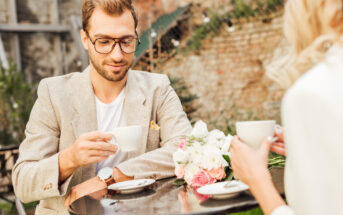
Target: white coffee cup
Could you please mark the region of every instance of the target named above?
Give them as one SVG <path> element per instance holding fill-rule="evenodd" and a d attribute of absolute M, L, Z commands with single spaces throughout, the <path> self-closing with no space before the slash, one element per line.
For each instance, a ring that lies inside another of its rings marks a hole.
<path fill-rule="evenodd" d="M 120 150 L 126 152 L 130 151 L 134 151 L 138 149 L 141 140 L 142 132 L 142 126 L 136 125 L 138 126 L 134 126 L 120 127 L 116 128 L 111 132 L 110 132 L 113 136 L 114 141 Z"/>
<path fill-rule="evenodd" d="M 236 122 L 236 131 L 238 136 L 243 142 L 247 144 L 254 149 L 257 150 L 260 146 L 263 140 L 268 137 L 274 135 L 275 124 L 276 124 L 274 120 L 267 120 L 263 121 L 248 121 Z"/>

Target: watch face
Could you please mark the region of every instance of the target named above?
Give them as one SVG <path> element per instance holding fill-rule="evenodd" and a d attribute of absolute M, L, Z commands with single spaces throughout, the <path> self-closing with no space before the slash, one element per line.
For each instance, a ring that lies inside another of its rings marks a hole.
<path fill-rule="evenodd" d="M 99 169 L 98 176 L 101 180 L 105 180 L 111 177 L 113 172 L 112 168 L 108 167 L 106 167 L 102 168 L 100 171 Z"/>

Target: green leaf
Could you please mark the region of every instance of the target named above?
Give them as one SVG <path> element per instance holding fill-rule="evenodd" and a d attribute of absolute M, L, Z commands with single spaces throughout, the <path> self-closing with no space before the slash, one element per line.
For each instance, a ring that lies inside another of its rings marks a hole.
<path fill-rule="evenodd" d="M 269 169 L 275 167 L 283 167 L 285 166 L 286 158 L 282 156 L 278 155 L 274 153 L 271 153 L 269 158 L 268 161 L 268 167 Z"/>
<path fill-rule="evenodd" d="M 223 155 L 223 158 L 227 161 L 230 166 L 231 164 L 230 157 L 227 155 Z"/>
<path fill-rule="evenodd" d="M 225 169 L 226 175 L 226 176 L 224 180 L 227 181 L 231 181 L 232 180 L 234 175 L 232 170 L 228 167 Z"/>
<path fill-rule="evenodd" d="M 186 184 L 186 181 L 183 179 L 177 179 L 172 183 L 177 186 L 181 186 Z"/>

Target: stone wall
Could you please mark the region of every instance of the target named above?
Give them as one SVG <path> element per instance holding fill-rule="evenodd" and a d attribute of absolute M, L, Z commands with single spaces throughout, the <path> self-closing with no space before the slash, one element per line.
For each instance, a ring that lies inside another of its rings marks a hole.
<path fill-rule="evenodd" d="M 224 128 L 228 125 L 232 126 L 236 120 L 269 119 L 275 119 L 280 122 L 280 103 L 283 93 L 279 87 L 266 77 L 265 70 L 266 66 L 273 56 L 275 49 L 283 49 L 285 48 L 282 30 L 282 10 L 267 16 L 263 16 L 251 18 L 242 18 L 238 20 L 232 20 L 235 27 L 235 31 L 230 33 L 226 24 L 222 24 L 221 28 L 217 34 L 210 34 L 203 42 L 202 48 L 189 54 L 180 53 L 174 58 L 165 63 L 161 69 L 162 72 L 175 76 L 183 77 L 191 88 L 191 91 L 199 96 L 198 102 L 200 106 L 197 113 L 198 118 L 206 121 L 213 126 Z"/>

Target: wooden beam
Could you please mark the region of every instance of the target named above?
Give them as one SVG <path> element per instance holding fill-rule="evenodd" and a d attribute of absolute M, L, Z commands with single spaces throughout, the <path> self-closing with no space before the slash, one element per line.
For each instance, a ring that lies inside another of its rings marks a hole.
<path fill-rule="evenodd" d="M 80 58 L 82 66 L 82 69 L 85 69 L 89 64 L 89 58 L 88 53 L 84 48 L 81 39 L 80 35 L 80 31 L 82 28 L 81 18 L 75 16 L 71 16 L 70 18 L 70 22 L 72 26 L 70 33 L 71 33 L 73 39 L 79 53 Z"/>
<path fill-rule="evenodd" d="M 12 49 L 14 52 L 14 57 L 18 70 L 21 71 L 22 67 L 21 62 L 20 45 L 19 40 L 19 36 L 16 34 L 11 37 L 11 43 Z M 10 15 L 10 23 L 15 24 L 17 23 L 17 13 L 16 4 L 16 0 L 9 0 L 9 4 L 10 8 L 9 7 Z"/>
<path fill-rule="evenodd" d="M 148 36 L 149 40 L 149 49 L 150 65 L 150 72 L 153 73 L 154 71 L 154 55 L 153 44 L 154 46 L 153 41 L 152 34 L 153 30 L 152 25 L 152 15 L 151 11 L 153 11 L 153 9 L 151 5 L 150 12 L 148 18 L 148 20 L 150 31 Z"/>
<path fill-rule="evenodd" d="M 0 32 L 15 33 L 26 33 L 24 32 L 33 33 L 41 32 L 44 33 L 69 33 L 70 29 L 69 26 L 65 25 L 53 24 L 0 24 Z"/>
<path fill-rule="evenodd" d="M 17 16 L 16 5 L 16 1 L 14 0 L 9 0 L 9 8 L 10 6 L 9 10 L 10 14 L 9 19 L 10 17 L 10 23 L 17 23 Z"/>
<path fill-rule="evenodd" d="M 64 66 L 63 65 L 63 58 L 61 46 L 61 40 L 60 35 L 55 35 L 54 38 L 54 46 L 56 57 L 55 66 L 54 64 L 55 69 L 54 70 L 54 76 L 62 75 Z M 59 25 L 59 11 L 58 2 L 57 0 L 53 0 L 52 2 L 51 9 L 51 23 L 57 25 Z"/>
<path fill-rule="evenodd" d="M 0 56 L 1 66 L 6 69 L 9 69 L 9 64 L 7 59 L 5 50 L 3 44 L 1 36 L 1 33 L 0 36 Z"/>

